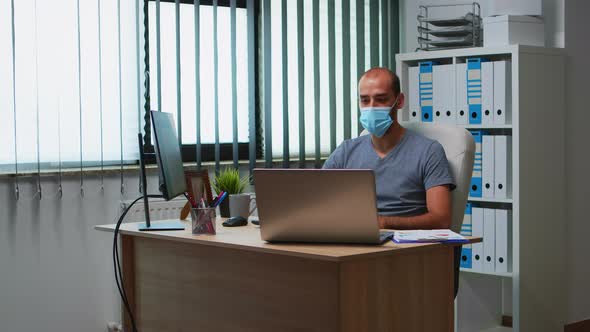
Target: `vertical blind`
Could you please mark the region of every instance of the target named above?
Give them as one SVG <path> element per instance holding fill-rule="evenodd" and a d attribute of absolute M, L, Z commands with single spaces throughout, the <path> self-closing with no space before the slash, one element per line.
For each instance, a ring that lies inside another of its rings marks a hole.
<path fill-rule="evenodd" d="M 219 6 L 216 1 L 209 1 L 205 6 L 199 1 L 149 1 L 148 28 L 149 32 L 150 72 L 150 106 L 152 110 L 159 110 L 172 113 L 179 122 L 179 138 L 184 145 L 196 145 L 196 161 L 200 165 L 202 161 L 202 145 L 209 144 L 214 145 L 213 152 L 218 157 L 213 160 L 220 161 L 220 143 L 248 143 L 249 93 L 248 58 L 248 36 L 246 8 Z"/>
<path fill-rule="evenodd" d="M 265 101 L 262 111 L 266 121 L 272 121 L 272 126 L 264 125 L 265 159 L 268 165 L 271 160 L 297 158 L 301 161 L 308 158 L 314 158 L 316 166 L 320 166 L 321 160 L 330 153 L 345 139 L 357 136 L 360 128 L 358 122 L 357 82 L 360 75 L 370 67 L 383 66 L 394 69 L 394 56 L 398 49 L 398 12 L 397 1 L 373 0 L 356 1 L 352 0 L 294 0 L 263 2 L 262 15 L 263 21 L 270 16 L 270 37 L 264 36 L 264 50 L 271 52 L 270 62 L 267 55 L 263 57 L 265 73 L 270 70 L 271 83 L 264 86 L 264 95 L 271 88 L 270 105 Z"/>
<path fill-rule="evenodd" d="M 54 0 L 0 0 L 0 7 L 0 129 L 0 171 L 18 174 L 24 172 L 38 172 L 50 168 L 120 165 L 137 160 L 136 134 L 143 128 L 147 103 L 154 109 L 174 113 L 178 122 L 179 143 L 194 146 L 197 165 L 201 166 L 206 145 L 212 146 L 216 169 L 220 168 L 223 150 L 228 146 L 234 167 L 244 158 L 238 147 L 246 145 L 250 170 L 261 152 L 268 167 L 277 159 L 286 167 L 296 159 L 302 167 L 308 159 L 318 165 L 342 140 L 358 136 L 357 80 L 361 73 L 373 66 L 394 67 L 394 55 L 398 50 L 398 2 L 382 0 L 271 0 L 188 1 Z"/>
<path fill-rule="evenodd" d="M 89 166 L 120 165 L 137 160 L 138 152 L 136 137 L 143 114 L 140 110 L 143 98 L 143 72 L 142 49 L 143 41 L 140 37 L 142 17 L 139 1 L 101 0 L 0 0 L 0 115 L 3 119 L 0 123 L 0 171 L 9 173 L 40 172 L 45 169 L 60 169 L 65 166 L 83 169 Z M 81 175 L 81 191 L 84 185 Z"/>
<path fill-rule="evenodd" d="M 238 165 L 238 142 L 249 143 L 250 170 L 255 166 L 257 148 L 261 145 L 266 167 L 272 167 L 274 160 L 282 160 L 285 167 L 289 167 L 289 161 L 298 159 L 302 166 L 309 158 L 319 167 L 323 158 L 345 139 L 357 136 L 361 128 L 358 123 L 357 82 L 360 75 L 370 67 L 383 66 L 394 69 L 394 56 L 398 49 L 398 2 L 382 0 L 271 0 L 223 1 L 156 1 L 151 2 L 150 23 L 150 52 L 160 69 L 152 77 L 158 84 L 152 84 L 151 95 L 156 97 L 158 110 L 176 113 L 180 121 L 179 132 L 182 144 L 196 144 L 197 165 L 201 166 L 202 144 L 214 145 L 216 171 L 220 166 L 220 144 L 231 144 L 233 164 Z M 182 71 L 170 69 L 183 67 Z"/>

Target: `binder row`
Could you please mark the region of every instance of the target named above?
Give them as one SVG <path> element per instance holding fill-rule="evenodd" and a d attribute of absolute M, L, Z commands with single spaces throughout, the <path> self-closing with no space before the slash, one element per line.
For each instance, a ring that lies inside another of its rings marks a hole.
<path fill-rule="evenodd" d="M 470 244 L 462 246 L 461 261 L 460 266 L 464 269 L 476 272 L 493 273 L 507 273 L 512 272 L 512 256 L 511 258 L 512 246 L 511 240 L 512 234 L 512 211 L 504 209 L 496 209 L 473 207 L 468 203 L 466 207 L 463 224 L 461 230 L 461 235 L 483 237 L 483 243 Z"/>
<path fill-rule="evenodd" d="M 503 125 L 511 123 L 511 69 L 510 61 L 490 61 L 480 58 L 469 58 L 466 63 L 448 64 L 438 64 L 432 61 L 420 62 L 418 66 L 409 68 L 409 88 L 408 92 L 409 122 L 428 122 L 470 125 Z"/>
<path fill-rule="evenodd" d="M 474 163 L 469 196 L 472 197 L 477 197 L 501 199 L 511 198 L 512 194 L 512 176 L 511 171 L 512 141 L 511 136 L 503 135 L 490 135 L 482 131 L 471 131 L 476 146 Z"/>

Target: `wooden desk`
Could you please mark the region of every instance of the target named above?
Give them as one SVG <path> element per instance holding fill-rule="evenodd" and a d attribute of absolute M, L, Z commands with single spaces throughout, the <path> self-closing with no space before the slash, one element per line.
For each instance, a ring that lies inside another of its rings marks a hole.
<path fill-rule="evenodd" d="M 268 244 L 261 240 L 258 226 L 251 225 L 234 228 L 224 228 L 218 218 L 217 235 L 192 235 L 188 226 L 186 231 L 138 232 L 136 224 L 123 224 L 121 230 L 123 271 L 126 291 L 139 328 L 142 332 L 155 331 L 273 331 L 355 331 L 453 331 L 453 246 L 441 244 L 397 244 L 390 242 L 381 246 L 298 244 Z M 96 226 L 96 230 L 113 231 L 114 225 Z M 125 331 L 131 330 L 127 316 L 125 318 Z"/>

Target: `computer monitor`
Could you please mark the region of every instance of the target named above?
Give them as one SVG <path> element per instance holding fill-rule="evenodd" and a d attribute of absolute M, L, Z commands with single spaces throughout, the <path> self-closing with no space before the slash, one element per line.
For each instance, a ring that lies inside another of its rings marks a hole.
<path fill-rule="evenodd" d="M 174 123 L 173 114 L 151 110 L 150 115 L 153 129 L 154 149 L 159 171 L 159 189 L 165 200 L 170 200 L 186 192 L 186 182 L 181 153 Z M 146 222 L 139 225 L 139 230 L 145 231 L 156 230 L 183 230 L 185 225 L 178 221 L 173 221 L 161 222 L 157 224 L 151 224 L 150 219 L 145 170 L 145 155 L 142 142 L 141 134 L 139 134 L 140 161 L 142 182 L 143 183 L 145 214 Z"/>
<path fill-rule="evenodd" d="M 159 169 L 160 181 L 159 189 L 166 200 L 170 200 L 186 192 L 186 183 L 181 153 L 172 114 L 163 112 L 151 111 L 151 117 L 153 126 L 155 155 Z"/>

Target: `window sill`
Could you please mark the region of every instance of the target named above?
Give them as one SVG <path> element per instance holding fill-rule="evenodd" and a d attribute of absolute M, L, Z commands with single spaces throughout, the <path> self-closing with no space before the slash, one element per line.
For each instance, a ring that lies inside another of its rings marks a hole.
<path fill-rule="evenodd" d="M 99 167 L 84 167 L 82 171 L 78 168 L 62 168 L 61 175 L 65 177 L 71 177 L 78 176 L 82 173 L 86 175 L 101 175 L 101 168 Z M 139 171 L 139 165 L 135 164 L 131 165 L 124 165 L 121 169 L 121 165 L 113 166 L 114 165 L 104 166 L 104 175 L 119 175 L 122 169 L 123 173 L 135 173 Z M 49 170 L 40 170 L 41 177 L 53 176 L 57 176 L 61 173 L 55 169 Z M 18 178 L 32 178 L 38 175 L 37 171 L 27 171 L 18 173 Z M 283 164 L 283 159 L 273 159 L 272 164 L 274 168 L 281 168 Z M 196 169 L 196 162 L 183 163 L 185 170 L 192 170 Z M 157 168 L 156 164 L 146 165 L 146 170 L 148 174 L 153 174 Z M 16 174 L 9 172 L 4 173 L 0 173 L 0 179 L 11 178 L 15 178 Z M 255 167 L 265 168 L 266 163 L 264 159 L 260 159 L 256 161 Z M 211 169 L 215 168 L 215 162 L 202 162 L 203 167 Z M 295 168 L 299 166 L 299 159 L 290 159 L 290 167 Z M 315 162 L 315 158 L 306 158 L 306 166 L 313 167 Z M 239 167 L 249 167 L 249 161 L 247 160 L 239 160 Z M 233 161 L 221 161 L 220 165 L 224 167 L 233 165 Z M 320 157 L 321 163 L 325 162 L 328 156 Z"/>

